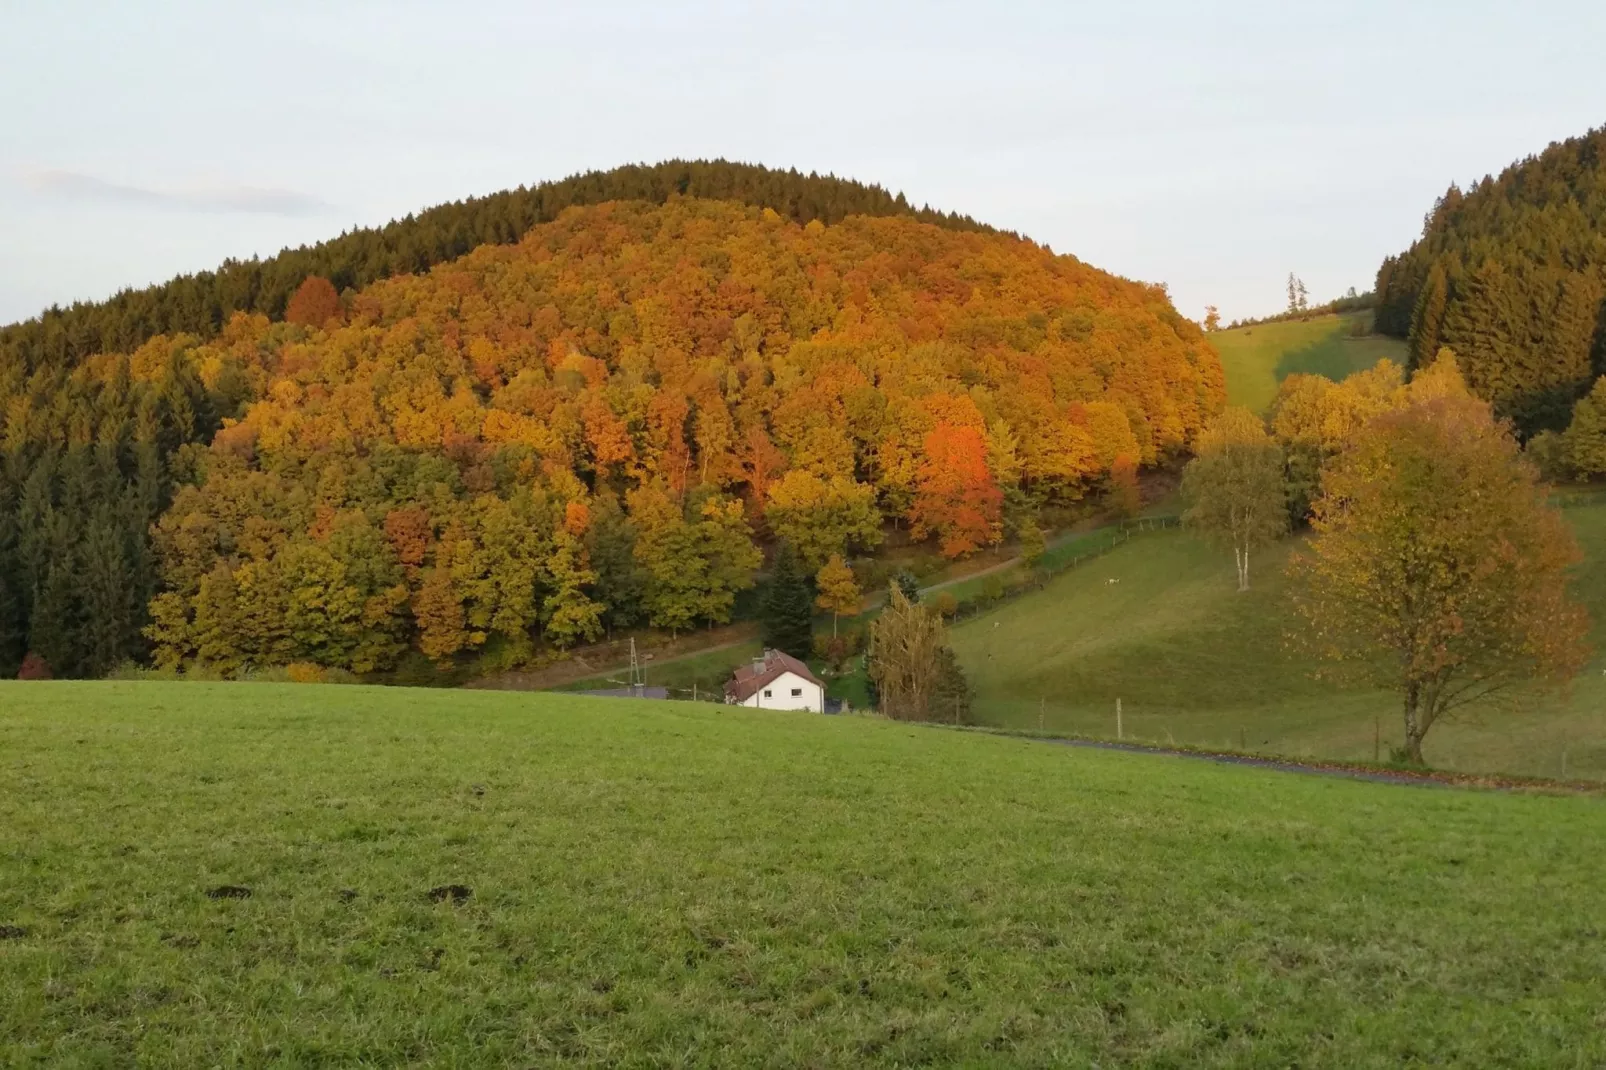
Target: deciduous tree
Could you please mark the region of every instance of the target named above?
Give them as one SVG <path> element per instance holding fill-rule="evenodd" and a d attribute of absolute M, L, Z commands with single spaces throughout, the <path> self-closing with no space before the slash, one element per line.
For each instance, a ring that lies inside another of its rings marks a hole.
<path fill-rule="evenodd" d="M 878 695 L 881 711 L 888 717 L 899 720 L 926 720 L 932 716 L 932 701 L 944 666 L 942 651 L 947 645 L 945 624 L 936 610 L 910 601 L 897 584 L 890 584 L 888 605 L 871 625 L 868 670 Z"/>
<path fill-rule="evenodd" d="M 937 535 L 942 555 L 955 559 L 1000 540 L 1003 494 L 994 481 L 987 463 L 987 447 L 982 433 L 973 427 L 940 424 L 925 437 L 925 459 L 919 469 L 918 491 L 911 512 L 912 530 L 917 538 Z"/>
<path fill-rule="evenodd" d="M 1183 493 L 1187 506 L 1183 521 L 1207 535 L 1227 543 L 1233 548 L 1239 592 L 1249 589 L 1249 552 L 1287 531 L 1288 519 L 1283 480 L 1283 457 L 1277 444 L 1267 433 L 1262 419 L 1246 409 L 1230 407 L 1199 438 L 1196 456 L 1184 470 Z"/>
<path fill-rule="evenodd" d="M 793 469 L 770 489 L 766 515 L 770 528 L 778 538 L 792 545 L 804 565 L 811 570 L 818 570 L 833 556 L 872 549 L 881 542 L 881 517 L 875 505 L 875 488 L 840 476 L 824 479 L 805 469 Z"/>
<path fill-rule="evenodd" d="M 1374 418 L 1326 471 L 1312 521 L 1316 536 L 1290 566 L 1299 611 L 1306 625 L 1296 636 L 1314 652 L 1364 679 L 1402 694 L 1406 753 L 1411 762 L 1422 762 L 1422 741 L 1436 723 L 1465 705 L 1571 679 L 1587 659 L 1587 615 L 1567 595 L 1568 571 L 1580 556 L 1570 532 L 1507 429 L 1492 418 L 1488 404 L 1457 393 L 1438 393 Z"/>
<path fill-rule="evenodd" d="M 839 555 L 833 555 L 816 574 L 817 608 L 832 613 L 833 637 L 837 634 L 838 615 L 858 613 L 862 599 L 862 595 L 853 572 Z"/>
<path fill-rule="evenodd" d="M 311 275 L 306 278 L 291 296 L 285 308 L 285 321 L 313 327 L 322 327 L 330 320 L 340 315 L 341 307 L 339 295 L 329 280 L 317 275 Z"/>

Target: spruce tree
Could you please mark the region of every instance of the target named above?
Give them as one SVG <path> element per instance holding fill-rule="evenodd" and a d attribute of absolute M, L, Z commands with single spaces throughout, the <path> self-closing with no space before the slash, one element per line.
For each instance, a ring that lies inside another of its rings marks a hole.
<path fill-rule="evenodd" d="M 945 643 L 936 650 L 936 674 L 931 697 L 931 719 L 938 721 L 959 724 L 968 723 L 970 719 L 972 692 L 968 681 L 952 648 Z"/>
<path fill-rule="evenodd" d="M 137 578 L 129 560 L 124 531 L 112 521 L 95 524 L 85 535 L 80 550 L 81 563 L 78 580 L 82 594 L 82 627 L 77 646 L 84 674 L 96 677 L 103 675 L 137 653 L 144 600 L 135 586 Z"/>
<path fill-rule="evenodd" d="M 770 581 L 763 600 L 763 645 L 805 660 L 812 651 L 812 635 L 813 601 L 806 576 L 790 544 L 782 543 L 777 549 Z"/>
<path fill-rule="evenodd" d="M 7 679 L 15 676 L 23 655 L 23 632 L 18 601 L 14 593 L 13 582 L 8 573 L 9 562 L 0 552 L 0 679 Z"/>
<path fill-rule="evenodd" d="M 1407 371 L 1411 372 L 1418 368 L 1424 368 L 1431 364 L 1438 351 L 1448 295 L 1448 284 L 1443 265 L 1436 262 L 1430 271 L 1428 280 L 1422 290 L 1414 311 L 1410 331 Z"/>
<path fill-rule="evenodd" d="M 907 600 L 912 604 L 918 604 L 920 600 L 920 581 L 912 572 L 905 568 L 900 570 L 894 575 L 893 580 Z"/>
<path fill-rule="evenodd" d="M 68 552 L 48 569 L 43 583 L 35 594 L 29 626 L 28 647 L 48 664 L 53 675 L 64 678 L 79 675 L 78 639 L 81 617 L 76 587 L 75 564 L 72 553 Z"/>

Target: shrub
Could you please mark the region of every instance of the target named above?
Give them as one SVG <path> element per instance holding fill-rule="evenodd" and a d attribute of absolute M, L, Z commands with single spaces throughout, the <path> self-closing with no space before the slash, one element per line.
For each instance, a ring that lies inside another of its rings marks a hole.
<path fill-rule="evenodd" d="M 286 674 L 289 681 L 295 683 L 321 683 L 326 682 L 325 670 L 316 664 L 305 662 L 297 662 L 286 666 Z"/>
<path fill-rule="evenodd" d="M 43 657 L 31 650 L 23 659 L 16 679 L 23 680 L 52 680 L 53 675 L 48 664 Z"/>
<path fill-rule="evenodd" d="M 932 605 L 941 616 L 951 618 L 957 611 L 960 605 L 954 595 L 947 591 L 943 591 L 938 593 L 932 601 Z"/>

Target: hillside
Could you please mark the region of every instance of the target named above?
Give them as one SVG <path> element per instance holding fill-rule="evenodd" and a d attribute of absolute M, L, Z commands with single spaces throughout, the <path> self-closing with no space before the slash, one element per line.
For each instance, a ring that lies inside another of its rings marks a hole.
<path fill-rule="evenodd" d="M 1573 403 L 1606 365 L 1606 133 L 1605 127 L 1557 144 L 1463 190 L 1454 185 L 1430 208 L 1421 237 L 1404 252 L 1386 259 L 1377 274 L 1378 329 L 1410 342 L 1413 362 L 1423 363 L 1442 345 L 1455 349 L 1470 385 L 1525 432 L 1565 427 Z"/>
<path fill-rule="evenodd" d="M 8 374 L 30 375 L 41 370 L 64 371 L 96 353 L 133 351 L 157 335 L 191 334 L 205 340 L 220 334 L 236 311 L 282 319 L 296 290 L 310 275 L 330 279 L 339 290 L 359 289 L 386 278 L 422 272 L 488 244 L 515 244 L 533 225 L 554 221 L 568 208 L 625 200 L 662 204 L 677 196 L 724 200 L 772 210 L 800 224 L 816 219 L 831 225 L 851 215 L 908 217 L 945 228 L 993 232 L 991 228 L 962 215 L 913 207 L 902 194 L 852 180 L 720 160 L 672 160 L 653 165 L 628 165 L 440 205 L 376 228 L 358 228 L 315 246 L 284 250 L 272 258 L 234 261 L 141 290 L 126 290 L 103 302 L 78 302 L 67 309 L 51 308 L 34 319 L 0 328 L 0 384 Z"/>
<path fill-rule="evenodd" d="M 1401 739 L 1399 699 L 1392 693 L 1340 691 L 1311 677 L 1313 667 L 1288 653 L 1284 637 L 1290 627 L 1281 571 L 1293 541 L 1263 551 L 1252 567 L 1252 590 L 1235 593 L 1230 555 L 1184 532 L 1168 531 L 1138 537 L 1095 562 L 1057 578 L 1045 589 L 953 630 L 953 644 L 977 691 L 973 714 L 982 723 L 1057 731 L 1114 738 L 1116 700 L 1120 700 L 1127 738 L 1269 753 L 1371 761 Z M 1562 696 L 1534 713 L 1512 716 L 1493 713 L 1439 725 L 1427 739 L 1427 758 L 1435 767 L 1548 776 L 1567 775 L 1606 779 L 1606 726 L 1600 715 L 1606 688 L 1596 663 Z M 1579 572 L 1576 591 L 1597 623 L 1596 648 L 1606 635 L 1606 503 L 1565 510 L 1588 560 Z"/>
<path fill-rule="evenodd" d="M 287 685 L 0 684 L 0 858 L 0 1063 L 66 1065 L 369 1064 L 467 1067 L 566 1061 L 582 1065 L 1191 1065 L 1591 1064 L 1606 1057 L 1596 1017 L 1606 994 L 1599 944 L 1581 935 L 1597 912 L 1606 817 L 1597 800 L 1396 787 L 1106 753 L 877 721 L 548 696 Z"/>
<path fill-rule="evenodd" d="M 1280 383 L 1291 374 L 1320 374 L 1336 381 L 1387 358 L 1403 366 L 1409 351 L 1399 340 L 1369 332 L 1370 311 L 1337 315 L 1314 315 L 1306 319 L 1279 320 L 1210 333 L 1209 339 L 1221 357 L 1229 403 L 1263 413 L 1270 407 Z"/>
<path fill-rule="evenodd" d="M 296 290 L 285 322 L 237 313 L 216 336 L 157 336 L 133 351 L 87 357 L 68 374 L 16 380 L 1 401 L 8 455 L 0 483 L 0 671 L 33 649 L 60 675 L 93 675 L 150 649 L 158 664 L 230 674 L 293 663 L 362 674 L 426 673 L 473 657 L 496 669 L 621 628 L 646 625 L 673 633 L 725 621 L 761 561 L 759 543 L 780 535 L 796 543 L 812 571 L 831 555 L 873 552 L 891 523 L 957 557 L 1001 539 L 1007 524 L 1099 491 L 1117 462 L 1156 464 L 1175 456 L 1223 401 L 1219 362 L 1196 327 L 1176 314 L 1162 288 L 1127 282 L 1013 236 L 895 216 L 799 224 L 772 211 L 721 201 L 681 198 L 572 208 L 510 245 L 486 245 L 457 260 L 341 295 L 319 278 Z"/>

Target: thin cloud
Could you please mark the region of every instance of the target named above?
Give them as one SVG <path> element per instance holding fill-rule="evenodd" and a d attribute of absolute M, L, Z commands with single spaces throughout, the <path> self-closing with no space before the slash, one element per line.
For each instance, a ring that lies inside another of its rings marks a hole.
<path fill-rule="evenodd" d="M 32 171 L 25 176 L 26 185 L 41 193 L 82 201 L 117 205 L 154 207 L 187 212 L 246 213 L 292 216 L 316 215 L 329 211 L 333 206 L 317 197 L 291 190 L 233 184 L 203 186 L 180 190 L 162 190 L 112 182 L 91 175 L 56 169 Z"/>

